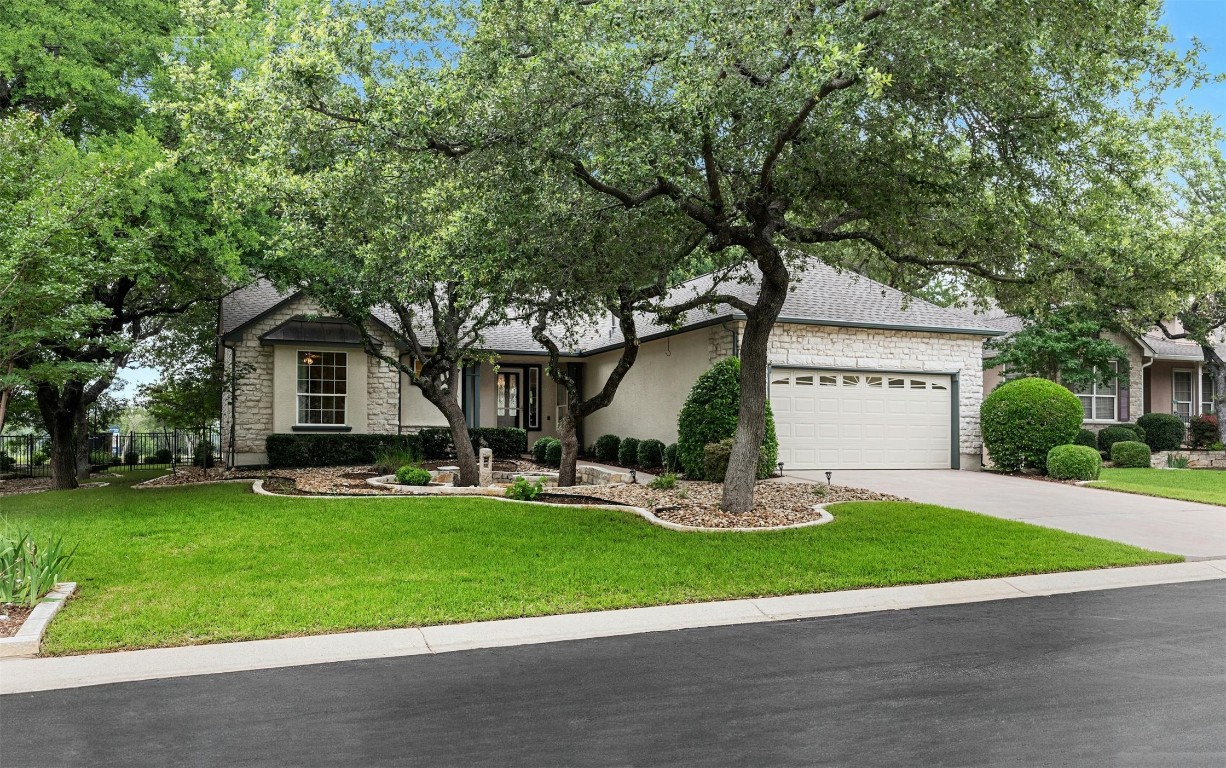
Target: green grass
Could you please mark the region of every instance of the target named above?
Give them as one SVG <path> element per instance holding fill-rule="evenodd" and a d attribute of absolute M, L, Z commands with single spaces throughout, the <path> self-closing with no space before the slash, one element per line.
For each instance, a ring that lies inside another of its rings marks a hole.
<path fill-rule="evenodd" d="M 1180 558 L 1101 540 L 935 506 L 889 502 L 845 503 L 834 507 L 835 522 L 824 526 L 774 533 L 679 533 L 654 526 L 627 512 L 510 504 L 486 499 L 325 499 L 260 497 L 235 484 L 136 491 L 122 481 L 111 487 L 0 498 L 3 524 L 59 533 L 80 549 L 68 575 L 81 589 L 52 625 L 44 649 L 53 654 L 200 643 L 573 612 L 615 608 L 1176 561 Z"/>
<path fill-rule="evenodd" d="M 1226 472 L 1211 470 L 1175 470 L 1148 468 L 1126 469 L 1103 468 L 1099 481 L 1090 484 L 1095 487 L 1125 492 L 1226 506 Z"/>

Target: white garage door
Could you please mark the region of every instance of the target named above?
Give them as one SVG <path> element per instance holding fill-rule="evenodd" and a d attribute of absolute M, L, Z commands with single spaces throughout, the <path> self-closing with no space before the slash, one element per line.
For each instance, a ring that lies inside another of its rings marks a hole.
<path fill-rule="evenodd" d="M 771 401 L 779 442 L 779 460 L 793 469 L 946 468 L 951 467 L 951 407 L 952 381 L 949 375 L 865 373 L 774 368 L 771 374 Z"/>

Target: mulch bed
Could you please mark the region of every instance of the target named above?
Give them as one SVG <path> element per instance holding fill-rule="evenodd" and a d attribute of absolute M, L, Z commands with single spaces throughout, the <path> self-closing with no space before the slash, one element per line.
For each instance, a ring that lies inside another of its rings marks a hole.
<path fill-rule="evenodd" d="M 51 477 L 36 477 L 34 478 L 13 478 L 0 481 L 0 497 L 34 493 L 51 490 Z M 114 474 L 96 474 L 91 476 L 91 481 L 82 483 L 77 487 L 82 488 L 97 487 L 108 481 L 99 478 L 113 478 Z"/>
<path fill-rule="evenodd" d="M 0 607 L 0 638 L 15 636 L 25 620 L 33 609 L 29 607 L 6 604 Z"/>

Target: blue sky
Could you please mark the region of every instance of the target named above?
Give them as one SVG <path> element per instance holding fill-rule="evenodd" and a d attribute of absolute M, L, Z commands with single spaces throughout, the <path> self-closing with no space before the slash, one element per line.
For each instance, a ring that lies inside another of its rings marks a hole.
<path fill-rule="evenodd" d="M 1181 51 L 1186 51 L 1195 36 L 1207 47 L 1202 59 L 1212 73 L 1226 73 L 1226 0 L 1167 0 L 1162 18 L 1175 38 L 1175 46 Z M 1215 83 L 1182 95 L 1196 110 L 1213 114 L 1219 126 L 1226 130 L 1226 83 Z M 113 392 L 118 396 L 132 396 L 140 384 L 156 380 L 157 372 L 146 367 L 121 371 L 120 384 Z"/>

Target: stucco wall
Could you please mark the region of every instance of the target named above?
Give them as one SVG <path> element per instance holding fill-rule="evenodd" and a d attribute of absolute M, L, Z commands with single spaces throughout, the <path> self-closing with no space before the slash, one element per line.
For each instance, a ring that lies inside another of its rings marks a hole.
<path fill-rule="evenodd" d="M 499 357 L 498 366 L 517 371 L 521 374 L 520 387 L 526 387 L 528 376 L 526 369 L 517 367 L 523 365 L 533 365 L 540 366 L 540 423 L 538 429 L 528 430 L 527 435 L 529 446 L 537 439 L 544 436 L 556 436 L 557 385 L 545 372 L 548 358 L 539 356 L 508 356 Z M 493 364 L 484 364 L 480 366 L 479 380 L 480 416 L 478 423 L 484 427 L 497 427 L 496 397 L 497 379 Z M 527 422 L 525 413 L 521 418 L 521 425 L 526 428 Z"/>
<path fill-rule="evenodd" d="M 301 345 L 260 345 L 260 336 L 296 315 L 327 314 L 317 303 L 304 296 L 298 296 L 244 330 L 241 338 L 227 343 L 234 351 L 226 351 L 224 359 L 228 370 L 240 372 L 235 387 L 234 414 L 234 462 L 241 465 L 266 463 L 265 440 L 270 433 L 290 431 L 296 419 L 296 367 L 294 356 Z M 367 357 L 360 348 L 310 345 L 311 350 L 339 350 L 348 353 L 348 387 L 347 420 L 354 433 L 393 433 L 397 432 L 396 373 Z M 223 457 L 228 461 L 230 454 L 231 404 L 228 391 L 223 397 L 222 420 Z M 380 338 L 388 348 L 393 348 L 391 338 Z"/>
<path fill-rule="evenodd" d="M 730 336 L 717 327 L 701 329 L 642 344 L 634 366 L 625 376 L 611 405 L 594 413 L 585 420 L 584 437 L 589 444 L 602 434 L 612 433 L 621 437 L 652 438 L 671 443 L 677 439 L 676 419 L 693 383 L 712 361 L 712 345 L 718 346 L 718 340 L 712 342 L 712 336 L 719 335 L 727 339 L 728 353 L 732 353 Z M 585 396 L 595 395 L 620 357 L 620 351 L 610 351 L 585 359 Z"/>
<path fill-rule="evenodd" d="M 959 379 L 959 440 L 962 468 L 978 469 L 982 452 L 982 438 L 979 419 L 979 408 L 983 395 L 982 346 L 983 338 L 978 336 L 875 329 L 864 329 L 788 324 L 780 324 L 773 330 L 769 344 L 770 363 L 819 367 L 856 368 L 897 371 L 957 372 Z"/>

